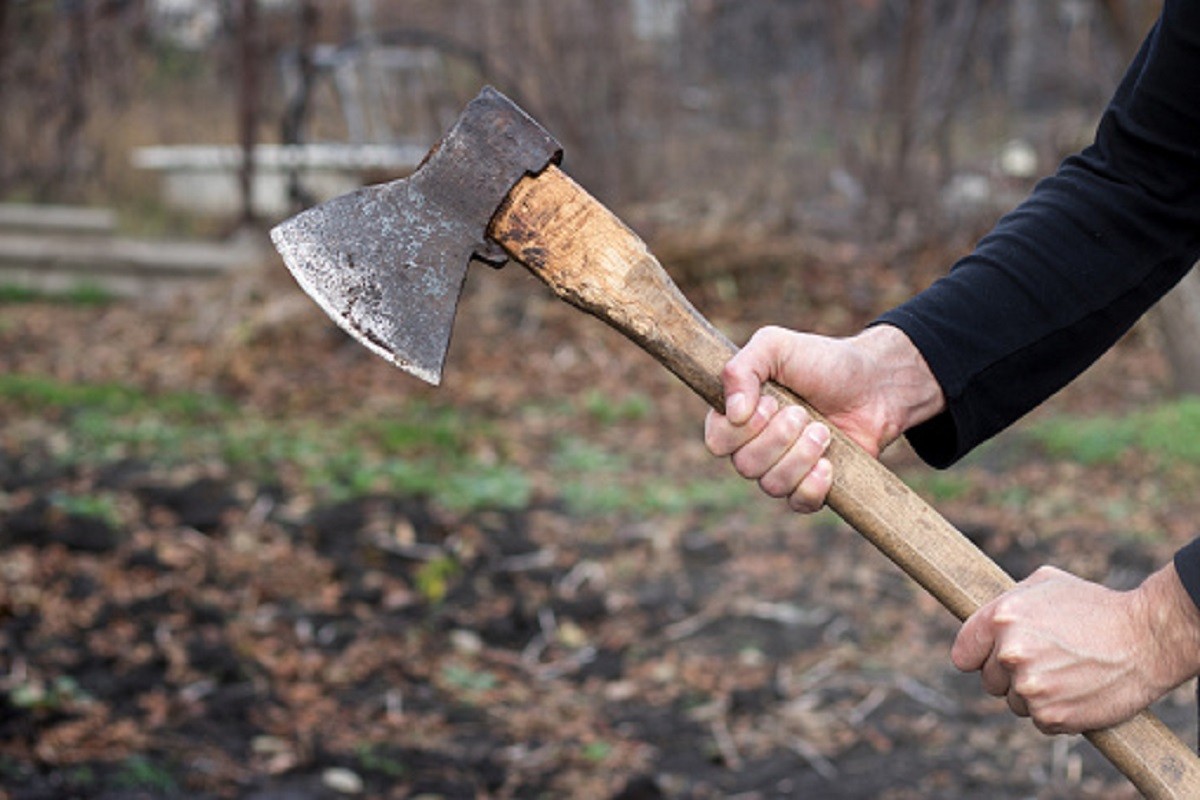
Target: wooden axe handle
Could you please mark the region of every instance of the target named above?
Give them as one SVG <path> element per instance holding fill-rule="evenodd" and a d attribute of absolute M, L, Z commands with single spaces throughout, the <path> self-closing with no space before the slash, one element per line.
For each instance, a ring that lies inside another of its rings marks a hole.
<path fill-rule="evenodd" d="M 525 178 L 514 187 L 490 223 L 489 235 L 563 299 L 610 324 L 660 361 L 714 408 L 723 409 L 722 368 L 737 348 L 692 306 L 637 235 L 561 171 L 552 165 L 539 175 Z M 828 455 L 834 467 L 834 481 L 827 504 L 961 620 L 1014 585 L 1013 579 L 877 460 L 831 425 L 833 436 Z M 1149 711 L 1115 727 L 1086 734 L 1093 744 L 1149 798 L 1200 798 L 1200 760 Z M 816 419 L 822 416 L 789 391 L 771 383 L 766 390 L 782 402 L 803 405 Z"/>

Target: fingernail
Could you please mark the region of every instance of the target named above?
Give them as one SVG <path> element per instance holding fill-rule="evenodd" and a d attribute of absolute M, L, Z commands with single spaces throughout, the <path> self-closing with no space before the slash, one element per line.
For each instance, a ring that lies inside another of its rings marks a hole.
<path fill-rule="evenodd" d="M 822 479 L 827 479 L 832 477 L 832 464 L 828 459 L 822 458 L 817 462 L 812 471 L 816 476 Z"/>
<path fill-rule="evenodd" d="M 743 424 L 750 415 L 750 411 L 747 406 L 748 401 L 745 395 L 741 393 L 735 393 L 726 398 L 725 405 L 726 416 L 735 424 Z"/>
<path fill-rule="evenodd" d="M 831 433 L 827 426 L 818 422 L 808 426 L 805 433 L 809 438 L 823 449 L 830 443 L 831 437 Z"/>

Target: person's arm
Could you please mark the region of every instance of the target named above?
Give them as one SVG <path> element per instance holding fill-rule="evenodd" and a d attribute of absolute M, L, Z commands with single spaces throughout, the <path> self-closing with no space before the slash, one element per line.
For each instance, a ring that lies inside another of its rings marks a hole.
<path fill-rule="evenodd" d="M 947 466 L 1056 392 L 1098 358 L 1190 269 L 1200 255 L 1200 9 L 1200 2 L 1167 0 L 1161 19 L 1149 36 L 1102 117 L 1093 145 L 1069 158 L 942 279 L 879 320 L 903 329 L 925 358 L 944 391 L 946 412 L 907 433 L 917 453 L 934 466 Z"/>
<path fill-rule="evenodd" d="M 1046 566 L 1009 592 L 978 610 L 961 628 L 951 652 L 953 663 L 963 671 L 979 670 L 987 693 L 1006 698 L 1013 712 L 1030 718 L 1045 733 L 1071 733 L 1105 728 L 1125 720 L 1200 672 L 1200 611 L 1181 582 L 1174 564 L 1168 564 L 1130 592 L 1115 591 Z"/>
<path fill-rule="evenodd" d="M 778 352 L 780 335 L 756 336 L 725 370 L 726 395 L 758 399 L 753 382 L 774 379 L 798 392 L 873 453 L 891 441 L 897 420 L 917 453 L 934 467 L 947 466 L 1039 404 L 1090 365 L 1189 270 L 1200 254 L 1200 55 L 1200 2 L 1170 0 L 1105 112 L 1092 146 L 1067 160 L 944 277 L 906 303 L 882 315 L 875 326 L 902 331 L 921 366 L 937 383 L 938 414 L 908 413 L 908 397 L 881 397 L 856 407 L 841 404 L 879 374 L 857 369 L 863 358 L 856 347 L 829 348 L 809 338 L 792 338 L 795 353 Z M 706 437 L 713 452 L 732 456 L 741 474 L 759 480 L 777 462 L 784 468 L 768 476 L 764 489 L 777 496 L 790 496 L 797 511 L 819 508 L 830 483 L 827 466 L 799 431 L 823 438 L 794 415 L 780 432 L 765 424 L 766 417 L 733 403 L 728 416 L 709 415 Z M 784 455 L 794 442 L 805 451 Z M 765 442 L 754 438 L 761 430 L 771 434 Z"/>
<path fill-rule="evenodd" d="M 900 429 L 929 464 L 947 466 L 1050 396 L 1093 362 L 1194 265 L 1200 248 L 1200 1 L 1166 0 L 1163 13 L 1105 113 L 1092 147 L 1069 159 L 941 281 L 878 320 L 875 335 L 900 347 L 894 364 L 865 356 L 866 335 L 838 341 L 778 331 L 751 343 L 725 369 L 727 396 L 743 396 L 725 415 L 709 414 L 705 438 L 713 453 L 731 456 L 737 470 L 802 511 L 821 505 L 832 480 L 819 424 L 752 403 L 762 380 L 776 380 L 795 390 L 876 455 Z M 986 686 L 1008 693 L 1016 711 L 1030 712 L 1045 729 L 1080 729 L 1122 720 L 1200 668 L 1200 544 L 1192 543 L 1134 593 L 1117 593 L 1059 572 L 1045 571 L 971 617 L 960 636 L 954 660 L 965 669 L 981 668 Z M 875 390 L 896 375 L 922 376 L 897 382 L 894 395 Z M 1014 655 L 1004 642 L 1021 642 Z M 1121 642 L 1138 642 L 1131 653 Z"/>

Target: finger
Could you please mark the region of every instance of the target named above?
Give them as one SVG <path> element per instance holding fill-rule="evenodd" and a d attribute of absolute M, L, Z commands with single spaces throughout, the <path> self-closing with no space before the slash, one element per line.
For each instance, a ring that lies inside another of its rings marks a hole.
<path fill-rule="evenodd" d="M 1030 717 L 1030 711 L 1027 702 L 1021 695 L 1014 691 L 1010 691 L 1005 695 L 1008 706 L 1015 715 L 1022 717 Z"/>
<path fill-rule="evenodd" d="M 719 457 L 731 455 L 761 433 L 778 410 L 778 403 L 773 397 L 765 396 L 760 399 L 754 414 L 743 425 L 734 425 L 727 416 L 721 414 L 711 409 L 705 418 L 705 443 L 710 452 Z"/>
<path fill-rule="evenodd" d="M 951 650 L 951 660 L 960 671 L 967 672 L 981 669 L 995 647 L 995 635 L 992 617 L 993 604 L 989 603 L 981 608 L 968 618 L 959 631 Z"/>
<path fill-rule="evenodd" d="M 789 498 L 789 506 L 794 510 L 801 513 L 812 513 L 818 511 L 824 504 L 832 486 L 833 474 L 833 468 L 831 462 L 825 458 L 821 458 Z"/>
<path fill-rule="evenodd" d="M 800 438 L 810 419 L 804 409 L 796 406 L 789 406 L 775 414 L 760 433 L 737 450 L 732 456 L 732 464 L 742 476 L 751 479 L 760 479 L 785 456 Z"/>
<path fill-rule="evenodd" d="M 981 681 L 984 691 L 993 696 L 1000 697 L 1010 693 L 1012 688 L 1012 676 L 1008 669 L 999 661 L 994 658 L 987 658 L 980 669 Z"/>
<path fill-rule="evenodd" d="M 796 492 L 824 454 L 830 441 L 830 430 L 822 423 L 809 423 L 807 413 L 788 408 L 782 414 L 791 414 L 796 421 L 804 420 L 804 424 L 799 435 L 789 449 L 759 479 L 760 487 L 768 494 L 775 497 L 787 497 Z"/>
<path fill-rule="evenodd" d="M 734 425 L 745 425 L 758 403 L 762 385 L 774 377 L 783 331 L 775 328 L 764 328 L 757 332 L 742 350 L 737 353 L 726 363 L 721 376 L 725 399 L 725 413 Z"/>

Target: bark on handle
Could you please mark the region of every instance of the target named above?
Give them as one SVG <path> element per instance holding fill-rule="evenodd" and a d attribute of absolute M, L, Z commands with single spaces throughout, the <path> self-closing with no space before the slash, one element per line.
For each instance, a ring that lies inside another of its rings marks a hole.
<path fill-rule="evenodd" d="M 661 362 L 714 408 L 723 409 L 722 367 L 737 348 L 693 308 L 636 234 L 553 165 L 537 176 L 525 178 L 514 188 L 491 222 L 489 235 L 563 299 L 610 324 Z M 961 620 L 1015 584 L 1005 572 L 878 461 L 830 425 L 833 437 L 829 452 L 835 476 L 827 504 Z M 1151 713 L 1147 712 L 1113 728 L 1086 734 L 1090 740 L 1147 798 L 1200 798 L 1200 759 Z M 821 416 L 789 391 L 772 384 L 766 389 L 783 402 L 804 405 L 815 416 Z"/>

